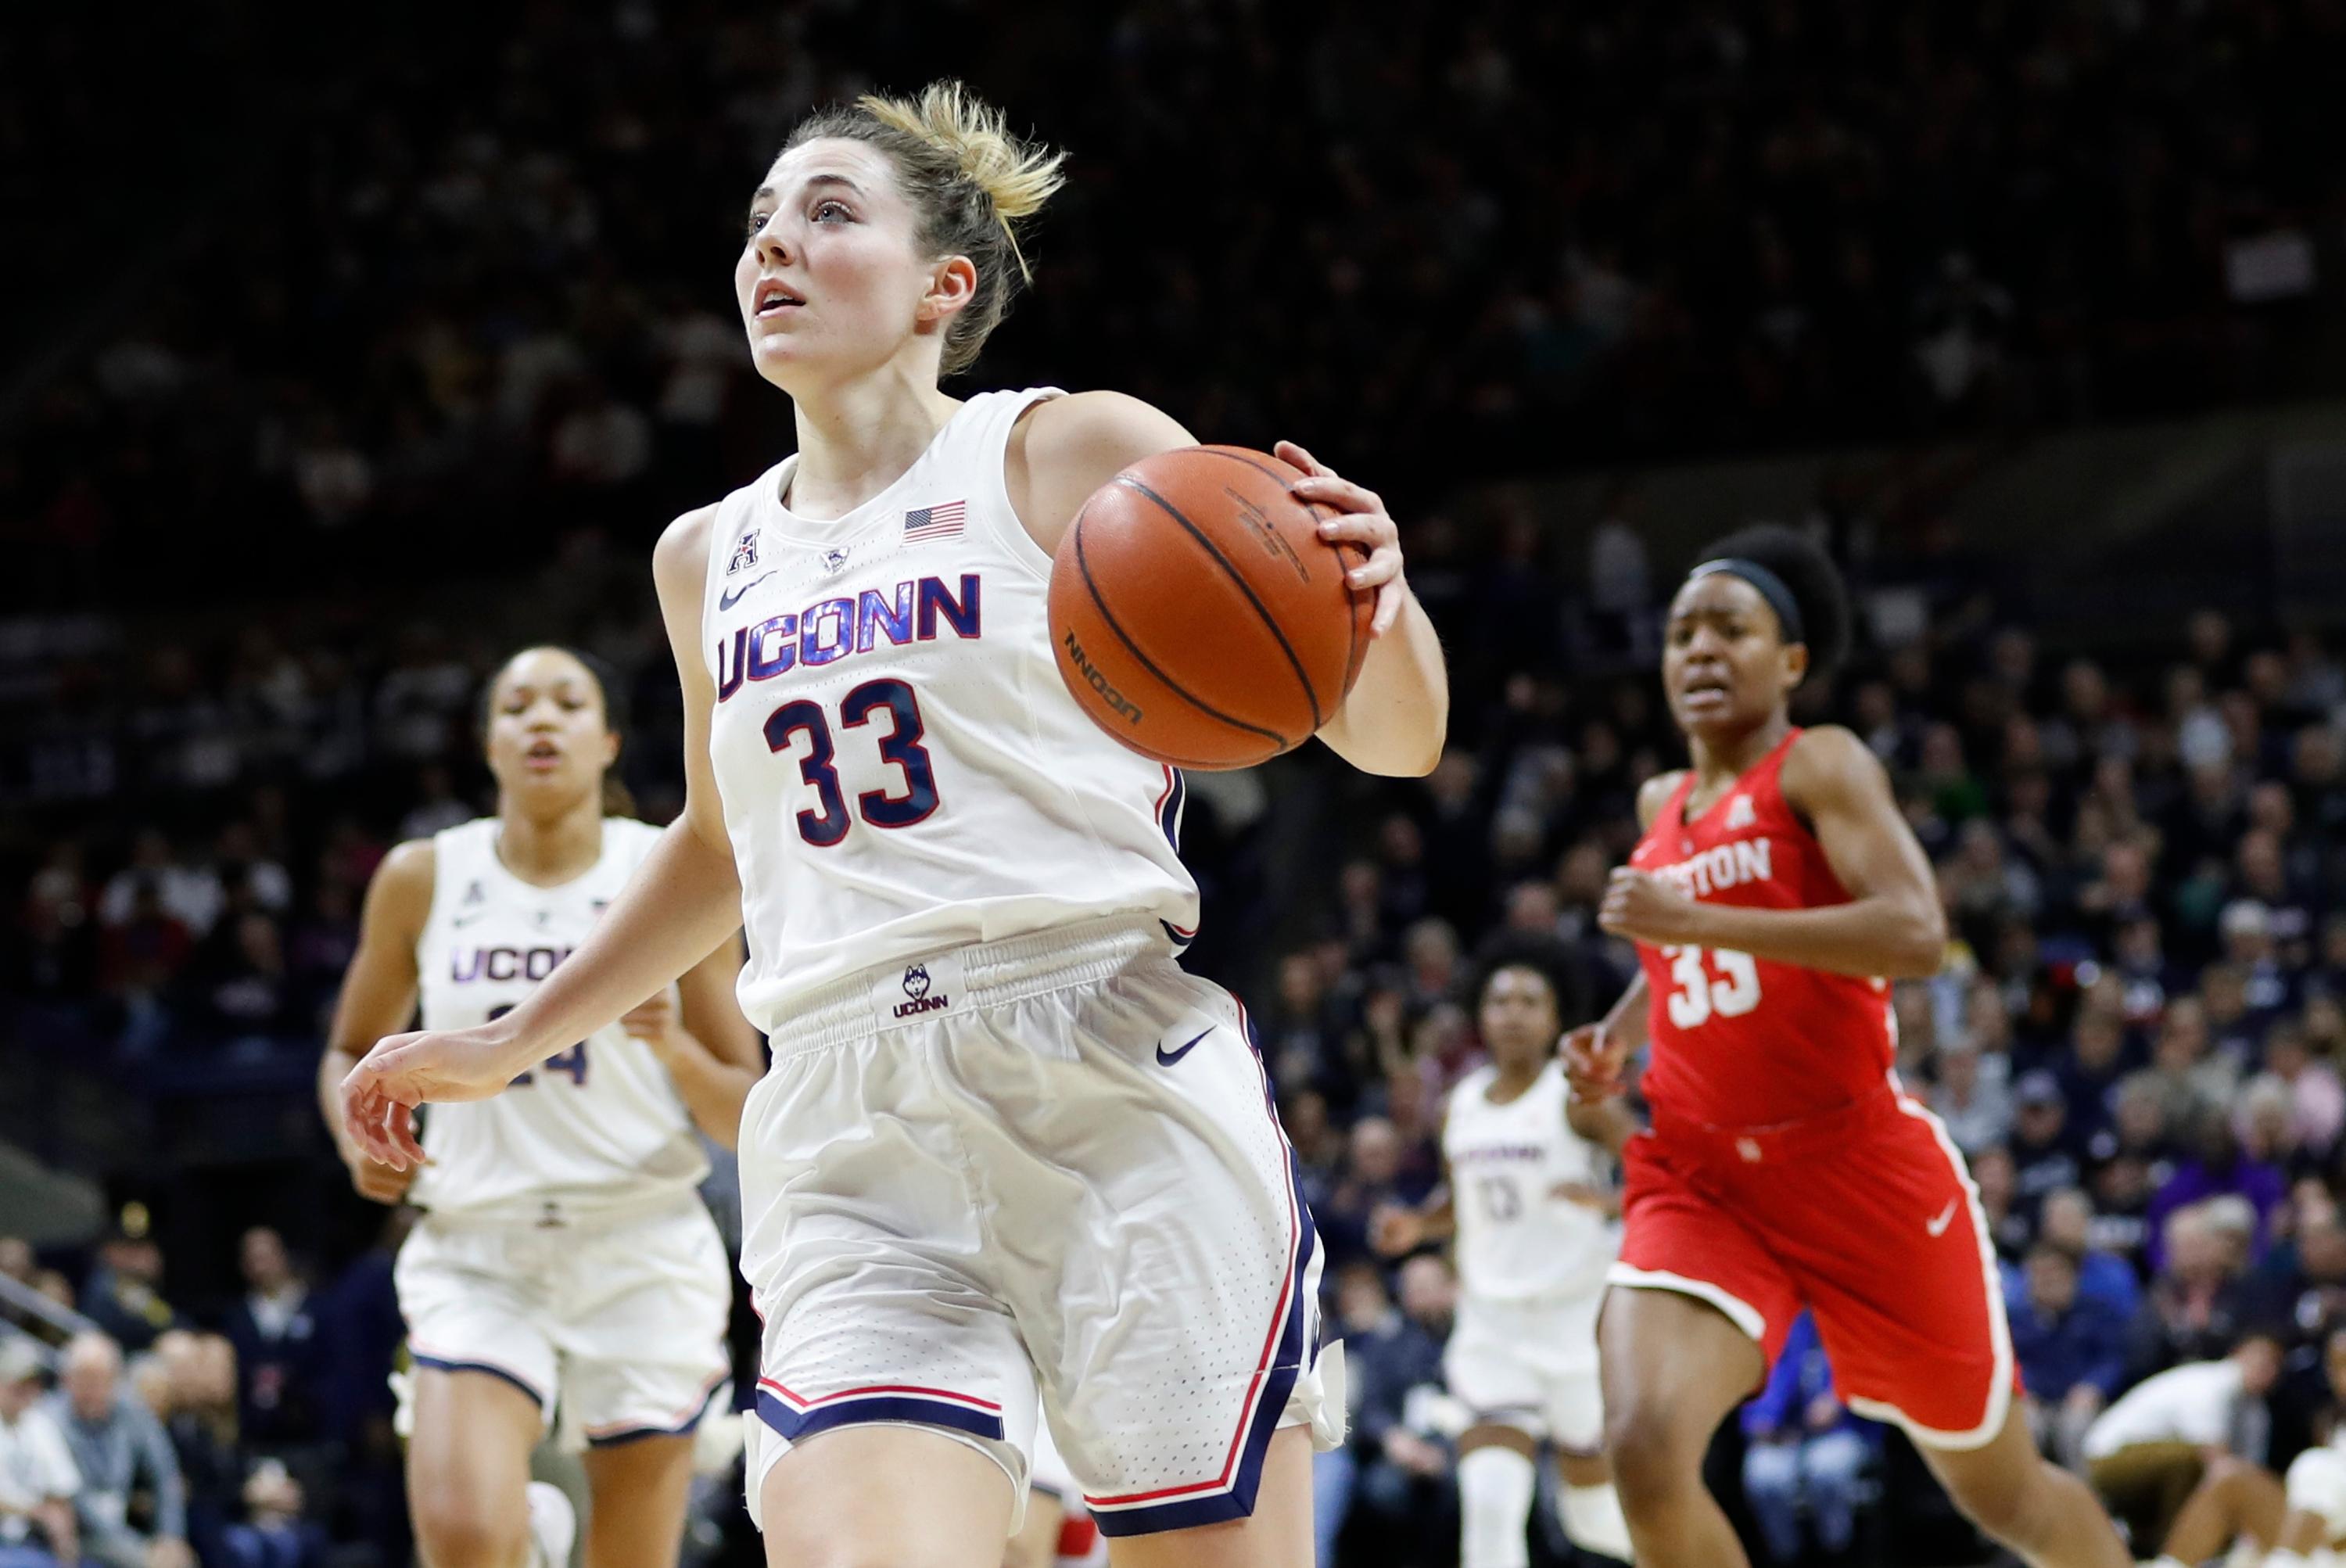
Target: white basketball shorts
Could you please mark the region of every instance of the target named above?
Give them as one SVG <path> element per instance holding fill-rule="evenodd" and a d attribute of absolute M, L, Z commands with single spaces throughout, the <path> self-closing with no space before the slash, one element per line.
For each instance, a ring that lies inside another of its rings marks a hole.
<path fill-rule="evenodd" d="M 1604 1420 L 1596 1331 L 1604 1290 L 1600 1287 L 1582 1296 L 1545 1300 L 1495 1301 L 1462 1294 L 1454 1333 L 1444 1353 L 1444 1372 L 1450 1393 L 1470 1409 L 1477 1423 L 1506 1426 L 1553 1442 L 1561 1451 L 1589 1456 L 1601 1451 Z"/>
<path fill-rule="evenodd" d="M 2288 1510 L 2312 1514 L 2321 1520 L 2329 1533 L 2329 1545 L 2346 1543 L 2346 1452 L 2334 1445 L 2305 1450 L 2291 1463 L 2285 1477 Z"/>
<path fill-rule="evenodd" d="M 1341 1441 L 1341 1361 L 1319 1351 L 1318 1247 L 1244 1012 L 1226 992 L 1180 971 L 1157 923 L 1110 919 L 892 963 L 823 989 L 772 1035 L 774 1063 L 745 1108 L 740 1145 L 745 1272 L 765 1328 L 746 1473 L 753 1516 L 770 1468 L 790 1446 L 846 1423 L 914 1423 L 968 1441 L 1002 1464 L 1023 1507 L 1038 1395 L 1088 1509 L 1108 1535 L 1138 1535 L 1248 1516 L 1273 1430 L 1307 1423 L 1322 1447 Z"/>
<path fill-rule="evenodd" d="M 394 1277 L 412 1359 L 418 1367 L 484 1373 L 502 1379 L 535 1400 L 567 1446 L 616 1444 L 649 1436 L 689 1434 L 730 1378 L 727 1330 L 732 1303 L 731 1268 L 715 1225 L 697 1196 L 687 1194 L 642 1212 L 568 1221 L 556 1227 L 425 1215 L 400 1249 Z"/>

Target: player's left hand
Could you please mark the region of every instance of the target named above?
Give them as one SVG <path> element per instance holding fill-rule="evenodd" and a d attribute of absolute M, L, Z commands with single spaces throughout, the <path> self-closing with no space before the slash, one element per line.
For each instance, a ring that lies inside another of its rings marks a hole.
<path fill-rule="evenodd" d="M 1619 1203 L 1617 1196 L 1590 1184 L 1566 1181 L 1556 1184 L 1548 1189 L 1550 1196 L 1591 1209 L 1606 1217 L 1619 1217 Z"/>
<path fill-rule="evenodd" d="M 1369 553 L 1367 560 L 1347 571 L 1346 585 L 1356 591 L 1374 590 L 1376 601 L 1370 629 L 1372 637 L 1384 634 L 1397 620 L 1408 592 L 1396 525 L 1378 494 L 1340 476 L 1294 442 L 1280 441 L 1274 455 L 1305 472 L 1306 477 L 1291 486 L 1295 495 L 1338 509 L 1343 515 L 1321 521 L 1319 535 L 1331 544 L 1355 544 Z"/>
<path fill-rule="evenodd" d="M 1700 906 L 1695 900 L 1658 878 L 1626 866 L 1613 870 L 1597 914 L 1598 925 L 1607 932 L 1654 946 L 1695 941 Z"/>
<path fill-rule="evenodd" d="M 645 1044 L 662 1059 L 691 1039 L 683 1030 L 672 987 L 665 987 L 622 1016 L 620 1023 L 625 1033 Z"/>

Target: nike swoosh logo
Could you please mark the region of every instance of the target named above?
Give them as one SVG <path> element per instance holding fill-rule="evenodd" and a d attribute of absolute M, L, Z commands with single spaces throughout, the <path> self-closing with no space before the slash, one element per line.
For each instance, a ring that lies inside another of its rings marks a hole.
<path fill-rule="evenodd" d="M 482 911 L 467 915 L 454 918 L 450 923 L 452 929 L 464 929 L 485 917 L 488 911 Z"/>
<path fill-rule="evenodd" d="M 1169 1054 L 1161 1044 L 1158 1044 L 1156 1054 L 1158 1064 L 1168 1067 L 1175 1064 L 1188 1053 L 1212 1031 L 1210 1026 Z"/>
<path fill-rule="evenodd" d="M 1926 1229 L 1931 1237 L 1936 1237 L 1943 1234 L 1952 1221 L 1959 1201 L 1951 1198 L 1944 1209 L 1933 1219 L 1926 1223 Z"/>
<path fill-rule="evenodd" d="M 770 570 L 735 589 L 720 591 L 719 610 L 724 611 L 731 609 L 746 593 L 772 575 L 774 571 Z"/>

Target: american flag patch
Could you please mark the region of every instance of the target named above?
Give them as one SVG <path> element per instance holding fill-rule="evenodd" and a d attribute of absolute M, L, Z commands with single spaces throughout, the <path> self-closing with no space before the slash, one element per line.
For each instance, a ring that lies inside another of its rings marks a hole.
<path fill-rule="evenodd" d="M 904 517 L 903 542 L 910 544 L 960 535 L 964 529 L 966 501 L 956 500 L 946 504 L 907 511 Z"/>

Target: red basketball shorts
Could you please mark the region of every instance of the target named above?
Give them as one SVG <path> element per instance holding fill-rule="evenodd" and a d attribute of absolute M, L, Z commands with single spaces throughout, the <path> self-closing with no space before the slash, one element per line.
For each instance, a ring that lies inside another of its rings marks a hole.
<path fill-rule="evenodd" d="M 1758 1342 L 1771 1368 L 1800 1308 L 1811 1308 L 1841 1397 L 1858 1414 L 1899 1423 L 1919 1443 L 1945 1450 L 1982 1446 L 2002 1431 L 2017 1382 L 1995 1257 L 1975 1186 L 1943 1125 L 1916 1101 L 1891 1092 L 1832 1116 L 1831 1127 L 1802 1124 L 1777 1132 L 1744 1133 L 1674 1125 L 1666 1115 L 1626 1149 L 1625 1233 L 1620 1258 L 1608 1278 L 1615 1287 L 1677 1291 L 1710 1303 Z"/>

